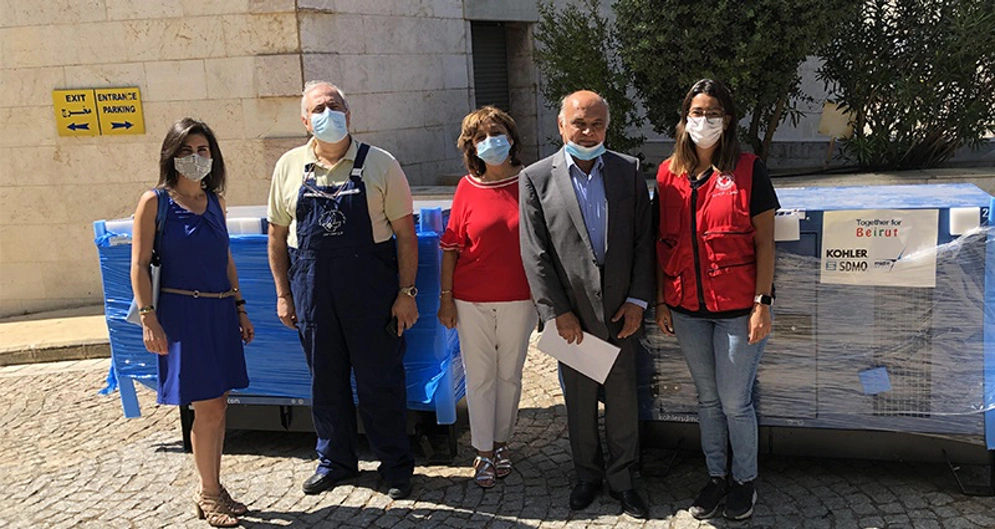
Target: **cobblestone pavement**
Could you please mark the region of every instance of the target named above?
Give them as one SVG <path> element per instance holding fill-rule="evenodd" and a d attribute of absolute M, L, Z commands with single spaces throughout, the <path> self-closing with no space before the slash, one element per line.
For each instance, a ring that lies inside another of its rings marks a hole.
<path fill-rule="evenodd" d="M 313 472 L 313 435 L 270 432 L 230 432 L 222 472 L 228 489 L 253 509 L 243 520 L 243 527 L 455 527 L 629 528 L 638 527 L 698 528 L 703 527 L 836 528 L 902 527 L 955 529 L 995 527 L 995 499 L 961 496 L 945 465 L 892 463 L 831 459 L 763 457 L 758 485 L 761 498 L 752 521 L 733 523 L 720 520 L 696 522 L 686 509 L 705 477 L 701 453 L 679 452 L 667 476 L 660 475 L 673 454 L 662 450 L 647 450 L 639 486 L 651 503 L 651 520 L 643 522 L 619 514 L 619 505 L 604 494 L 587 511 L 571 512 L 566 505 L 572 478 L 564 410 L 553 361 L 533 351 L 528 363 L 517 438 L 512 444 L 518 471 L 487 492 L 470 483 L 468 466 L 472 458 L 468 431 L 459 438 L 459 455 L 451 465 L 417 466 L 413 498 L 392 502 L 377 481 L 374 462 L 367 456 L 361 467 L 364 472 L 354 482 L 316 496 L 304 496 L 299 484 Z M 153 393 L 139 389 L 144 417 L 124 420 L 117 396 L 97 396 L 106 374 L 107 359 L 76 362 L 0 367 L 0 527 L 208 527 L 194 518 L 190 501 L 195 484 L 190 456 L 182 452 L 177 408 L 155 406 Z"/>

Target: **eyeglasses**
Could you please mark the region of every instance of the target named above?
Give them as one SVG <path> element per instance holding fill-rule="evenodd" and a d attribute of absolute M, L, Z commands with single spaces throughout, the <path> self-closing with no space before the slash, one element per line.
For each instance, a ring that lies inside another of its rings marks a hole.
<path fill-rule="evenodd" d="M 696 108 L 689 111 L 688 115 L 691 117 L 698 118 L 702 117 L 711 118 L 718 118 L 726 116 L 722 109 L 700 109 Z"/>

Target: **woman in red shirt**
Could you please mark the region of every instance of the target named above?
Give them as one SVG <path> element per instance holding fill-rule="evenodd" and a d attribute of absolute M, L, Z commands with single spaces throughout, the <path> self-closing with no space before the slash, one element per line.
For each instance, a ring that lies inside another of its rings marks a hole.
<path fill-rule="evenodd" d="M 516 123 L 508 114 L 492 106 L 486 106 L 465 116 L 457 144 L 470 173 L 460 180 L 454 197 L 448 226 L 440 241 L 443 250 L 439 320 L 447 328 L 457 327 L 466 377 L 467 398 L 472 444 L 479 454 L 473 463 L 475 483 L 488 489 L 513 471 L 507 445 L 516 421 L 521 389 L 522 372 L 531 333 L 538 321 L 520 256 L 519 237 L 518 174 L 523 166 L 517 156 L 520 144 Z"/>

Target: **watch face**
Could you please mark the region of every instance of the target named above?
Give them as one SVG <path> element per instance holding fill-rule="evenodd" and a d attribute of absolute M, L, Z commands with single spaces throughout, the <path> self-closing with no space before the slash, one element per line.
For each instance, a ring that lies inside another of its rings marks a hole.
<path fill-rule="evenodd" d="M 764 305 L 772 305 L 773 297 L 766 295 L 757 295 L 755 299 L 755 303 L 758 303 Z"/>

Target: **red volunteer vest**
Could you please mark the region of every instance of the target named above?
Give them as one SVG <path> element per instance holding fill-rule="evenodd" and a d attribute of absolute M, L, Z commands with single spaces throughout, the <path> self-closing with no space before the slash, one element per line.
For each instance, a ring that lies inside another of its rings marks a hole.
<path fill-rule="evenodd" d="M 663 287 L 666 304 L 692 311 L 721 312 L 751 308 L 755 297 L 756 267 L 754 233 L 750 212 L 754 155 L 742 153 L 733 173 L 712 173 L 703 185 L 694 190 L 687 174 L 676 175 L 669 170 L 669 160 L 660 165 L 657 177 L 659 196 L 660 219 L 657 246 L 658 264 L 663 270 Z"/>

